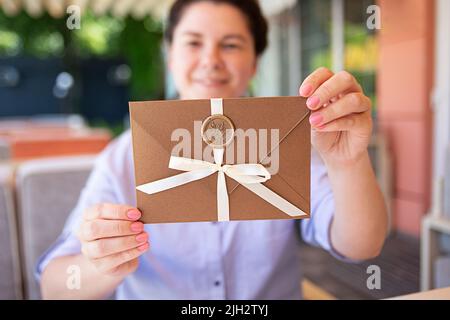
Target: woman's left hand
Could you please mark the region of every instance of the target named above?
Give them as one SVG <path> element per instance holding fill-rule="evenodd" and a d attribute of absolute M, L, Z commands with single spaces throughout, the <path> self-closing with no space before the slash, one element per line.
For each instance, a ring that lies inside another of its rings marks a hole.
<path fill-rule="evenodd" d="M 307 104 L 308 108 L 312 110 L 309 120 L 312 128 L 311 139 L 312 144 L 322 157 L 326 164 L 337 165 L 350 165 L 358 161 L 362 155 L 367 152 L 367 148 L 370 140 L 372 131 L 371 102 L 369 98 L 365 96 L 360 85 L 350 73 L 343 71 L 335 74 L 326 68 L 319 68 L 307 77 L 303 82 L 299 90 L 301 96 L 308 97 Z"/>

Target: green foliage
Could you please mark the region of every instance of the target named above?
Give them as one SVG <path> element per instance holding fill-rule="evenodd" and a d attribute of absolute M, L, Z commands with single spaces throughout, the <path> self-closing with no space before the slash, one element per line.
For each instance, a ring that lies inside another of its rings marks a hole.
<path fill-rule="evenodd" d="M 365 25 L 346 22 L 345 25 L 345 41 L 347 44 L 364 45 L 366 41 L 368 36 L 370 36 Z"/>
<path fill-rule="evenodd" d="M 113 138 L 117 137 L 126 129 L 124 124 L 123 122 L 111 124 L 102 119 L 93 119 L 95 120 L 89 121 L 89 126 L 95 128 L 100 128 L 109 130 Z"/>
<path fill-rule="evenodd" d="M 132 96 L 136 99 L 162 99 L 164 90 L 164 63 L 162 53 L 162 24 L 154 22 L 152 19 L 148 18 L 139 22 L 129 17 L 125 21 L 125 26 L 120 38 L 120 47 L 130 66 L 133 74 L 132 88 Z"/>
<path fill-rule="evenodd" d="M 5 56 L 11 56 L 16 54 L 20 51 L 22 43 L 20 37 L 14 32 L 9 31 L 5 30 L 0 30 L 0 55 Z"/>
<path fill-rule="evenodd" d="M 324 67 L 331 68 L 332 66 L 332 58 L 331 49 L 329 48 L 323 48 L 316 51 L 312 57 L 311 66 L 311 71 L 312 71 L 320 67 Z"/>
<path fill-rule="evenodd" d="M 0 9 L 0 57 L 9 56 L 26 55 L 40 58 L 63 57 L 68 64 L 74 64 L 74 60 L 81 59 L 86 59 L 92 56 L 103 58 L 113 58 L 120 57 L 125 58 L 131 69 L 131 99 L 161 99 L 164 95 L 164 66 L 161 47 L 162 41 L 162 24 L 154 21 L 151 16 L 139 21 L 129 17 L 122 19 L 107 15 L 97 17 L 88 11 L 81 17 L 81 28 L 77 30 L 69 30 L 66 25 L 66 16 L 59 19 L 52 18 L 47 13 L 38 18 L 30 17 L 25 11 L 13 17 L 7 17 Z"/>
<path fill-rule="evenodd" d="M 79 30 L 75 29 L 72 33 L 73 42 L 79 56 L 84 57 L 88 57 L 92 55 L 102 57 L 112 57 L 120 55 L 119 38 L 125 26 L 123 20 L 115 18 L 109 15 L 106 15 L 98 17 L 88 11 L 83 16 L 81 22 L 81 27 Z"/>
<path fill-rule="evenodd" d="M 35 56 L 40 58 L 44 58 L 54 56 L 60 56 L 63 52 L 65 46 L 64 39 L 65 19 L 54 19 L 47 14 L 42 15 L 40 18 L 32 18 L 27 13 L 23 12 L 14 17 L 8 17 L 0 10 L 0 38 L 4 38 L 0 42 L 0 56 L 22 54 Z"/>

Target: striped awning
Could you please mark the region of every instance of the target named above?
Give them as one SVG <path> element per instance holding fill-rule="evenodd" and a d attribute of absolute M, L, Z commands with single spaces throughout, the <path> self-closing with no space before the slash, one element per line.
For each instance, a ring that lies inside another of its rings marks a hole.
<path fill-rule="evenodd" d="M 117 17 L 122 17 L 130 15 L 138 19 L 148 15 L 152 15 L 158 17 L 162 17 L 167 11 L 173 0 L 0 0 L 1 7 L 7 16 L 13 16 L 17 14 L 22 10 L 26 11 L 31 17 L 40 17 L 44 12 L 48 12 L 52 17 L 59 18 L 65 15 L 69 6 L 74 5 L 78 6 L 82 13 L 87 7 L 91 9 L 93 13 L 100 16 L 104 14 L 109 13 Z"/>
<path fill-rule="evenodd" d="M 72 5 L 78 5 L 82 12 L 88 7 L 97 15 L 102 15 L 106 13 L 110 13 L 115 16 L 122 17 L 130 15 L 138 19 L 151 15 L 157 18 L 161 18 L 167 13 L 168 9 L 174 0 L 0 0 L 1 9 L 9 16 L 13 16 L 24 10 L 31 16 L 38 17 L 46 11 L 53 17 L 59 18 L 65 15 L 68 7 Z M 297 0 L 260 0 L 264 11 L 267 16 L 274 15 L 282 11 L 295 5 Z"/>

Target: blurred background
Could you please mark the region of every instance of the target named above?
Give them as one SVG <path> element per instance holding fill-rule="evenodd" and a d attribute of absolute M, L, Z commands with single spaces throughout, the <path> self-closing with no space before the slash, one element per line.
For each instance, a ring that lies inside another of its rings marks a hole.
<path fill-rule="evenodd" d="M 302 245 L 305 280 L 302 284 L 306 298 L 369 299 L 385 298 L 450 285 L 450 58 L 450 0 L 259 0 L 270 23 L 269 47 L 261 59 L 258 73 L 251 86 L 250 93 L 255 96 L 297 95 L 299 85 L 306 76 L 320 65 L 336 71 L 345 69 L 356 76 L 373 103 L 374 133 L 369 152 L 389 209 L 390 233 L 381 257 L 352 266 L 338 261 L 319 249 Z M 97 155 L 111 140 L 129 127 L 128 101 L 171 99 L 177 94 L 164 64 L 165 59 L 162 45 L 164 18 L 172 0 L 0 0 L 0 246 L 3 253 L 0 259 L 0 299 L 38 299 L 40 294 L 32 273 L 36 260 L 57 237 L 87 178 Z M 381 289 L 371 290 L 366 285 L 368 265 L 379 265 L 382 272 Z M 79 22 L 73 17 L 78 11 L 81 15 Z"/>

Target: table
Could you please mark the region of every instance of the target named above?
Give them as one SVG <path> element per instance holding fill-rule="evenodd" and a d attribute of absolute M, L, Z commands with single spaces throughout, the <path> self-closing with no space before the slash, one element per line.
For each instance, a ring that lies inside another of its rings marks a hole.
<path fill-rule="evenodd" d="M 111 136 L 110 132 L 104 129 L 92 129 L 90 128 L 76 129 L 64 127 L 32 127 L 28 128 L 13 128 L 0 130 L 0 139 L 4 140 L 9 145 L 11 158 L 14 161 L 31 159 L 45 157 L 92 154 L 100 153 L 111 140 Z"/>
<path fill-rule="evenodd" d="M 401 296 L 395 297 L 386 300 L 450 300 L 450 287 L 446 287 L 448 288 L 443 288 L 430 290 Z"/>

